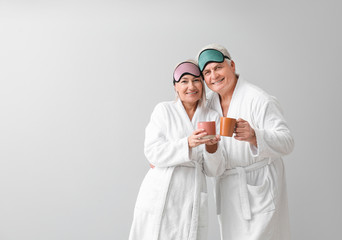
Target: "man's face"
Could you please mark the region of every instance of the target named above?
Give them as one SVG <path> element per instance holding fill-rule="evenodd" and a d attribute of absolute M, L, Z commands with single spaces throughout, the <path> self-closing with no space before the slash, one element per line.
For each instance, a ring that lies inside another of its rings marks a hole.
<path fill-rule="evenodd" d="M 207 64 L 203 71 L 202 71 L 204 78 L 205 81 L 207 85 L 212 91 L 220 93 L 224 93 L 225 91 L 230 89 L 231 86 L 234 86 L 235 82 L 235 65 L 233 61 L 229 62 L 232 64 L 229 64 L 226 60 L 221 63 L 212 62 L 212 63 Z"/>

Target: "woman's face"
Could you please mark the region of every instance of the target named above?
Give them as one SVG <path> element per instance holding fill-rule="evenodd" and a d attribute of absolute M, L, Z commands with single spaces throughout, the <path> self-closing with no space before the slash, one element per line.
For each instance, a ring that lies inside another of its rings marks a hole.
<path fill-rule="evenodd" d="M 180 79 L 180 81 L 175 83 L 175 89 L 180 99 L 183 103 L 187 103 L 191 104 L 195 103 L 199 100 L 200 100 L 202 96 L 203 86 L 200 77 L 197 77 L 187 74 Z"/>

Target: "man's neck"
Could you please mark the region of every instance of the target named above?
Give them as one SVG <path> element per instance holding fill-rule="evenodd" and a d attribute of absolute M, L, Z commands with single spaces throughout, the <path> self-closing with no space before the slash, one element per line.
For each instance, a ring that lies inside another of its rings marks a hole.
<path fill-rule="evenodd" d="M 227 87 L 224 92 L 219 93 L 221 107 L 223 115 L 223 116 L 227 116 L 227 115 L 229 108 L 232 97 L 238 80 L 238 75 L 236 75 L 234 80 L 231 85 Z"/>
<path fill-rule="evenodd" d="M 238 79 L 238 77 L 240 76 L 236 75 L 234 81 L 232 81 L 232 83 L 225 89 L 221 92 L 219 92 L 219 94 L 221 102 L 230 102 L 231 99 L 233 95 Z"/>

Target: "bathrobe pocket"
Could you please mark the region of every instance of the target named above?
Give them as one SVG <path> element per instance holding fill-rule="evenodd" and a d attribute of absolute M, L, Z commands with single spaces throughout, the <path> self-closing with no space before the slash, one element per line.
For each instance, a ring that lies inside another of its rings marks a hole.
<path fill-rule="evenodd" d="M 269 166 L 266 166 L 264 178 L 261 184 L 259 185 L 253 185 L 247 184 L 248 193 L 249 197 L 251 212 L 253 215 L 263 213 L 271 212 L 275 210 L 274 197 L 274 187 L 275 185 L 269 173 Z"/>

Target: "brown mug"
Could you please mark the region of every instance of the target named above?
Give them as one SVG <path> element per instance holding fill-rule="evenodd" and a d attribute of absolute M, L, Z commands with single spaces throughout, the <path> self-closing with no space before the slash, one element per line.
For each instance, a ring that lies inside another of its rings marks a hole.
<path fill-rule="evenodd" d="M 236 123 L 236 119 L 232 118 L 225 117 L 221 117 L 220 120 L 220 135 L 223 136 L 232 137 L 235 129 Z"/>
<path fill-rule="evenodd" d="M 214 138 L 216 135 L 216 122 L 214 121 L 207 121 L 205 122 L 198 122 L 197 127 L 199 129 L 204 129 L 205 131 L 208 135 L 207 135 L 201 138 L 206 139 Z"/>

